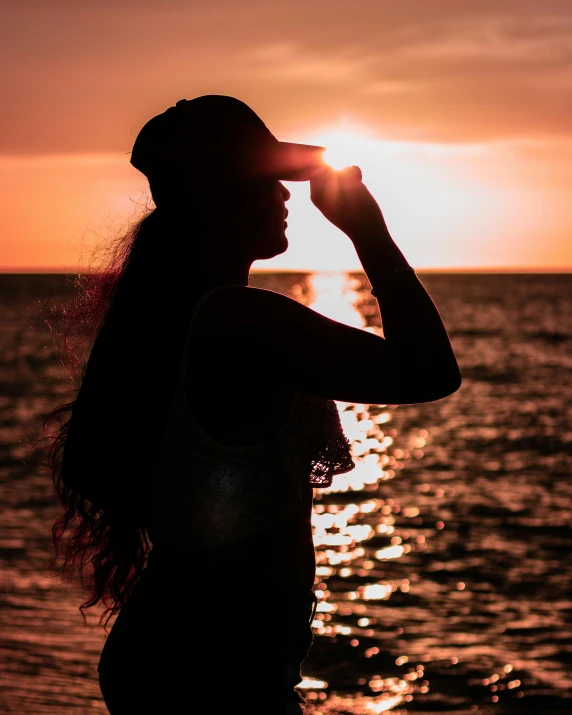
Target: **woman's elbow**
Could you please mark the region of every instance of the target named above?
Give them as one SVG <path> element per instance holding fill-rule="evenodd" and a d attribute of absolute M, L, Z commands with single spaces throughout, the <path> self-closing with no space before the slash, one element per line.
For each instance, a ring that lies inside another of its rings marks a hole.
<path fill-rule="evenodd" d="M 457 391 L 460 387 L 462 383 L 462 376 L 458 369 L 445 372 L 440 372 L 436 373 L 434 371 L 429 378 L 427 376 L 414 387 L 410 386 L 412 396 L 411 403 L 423 403 L 436 401 L 449 396 Z"/>
<path fill-rule="evenodd" d="M 459 390 L 462 384 L 462 377 L 459 371 L 458 374 L 447 383 L 446 383 L 444 392 L 443 397 L 449 396 Z"/>
<path fill-rule="evenodd" d="M 417 393 L 418 398 L 415 402 L 429 402 L 444 398 L 454 393 L 461 387 L 462 377 L 459 366 L 453 354 L 451 350 L 445 354 L 431 354 L 421 352 L 415 353 L 401 353 L 398 358 L 400 362 L 401 371 L 408 375 L 409 391 Z"/>
<path fill-rule="evenodd" d="M 462 376 L 458 366 L 456 369 L 451 371 L 444 375 L 440 376 L 435 381 L 433 388 L 435 395 L 431 400 L 431 401 L 444 398 L 453 394 L 462 386 Z"/>
<path fill-rule="evenodd" d="M 462 386 L 462 376 L 456 360 L 433 360 L 421 359 L 417 356 L 412 360 L 410 355 L 403 356 L 401 364 L 394 373 L 393 391 L 397 399 L 381 400 L 380 404 L 416 404 L 436 401 L 452 395 Z"/>

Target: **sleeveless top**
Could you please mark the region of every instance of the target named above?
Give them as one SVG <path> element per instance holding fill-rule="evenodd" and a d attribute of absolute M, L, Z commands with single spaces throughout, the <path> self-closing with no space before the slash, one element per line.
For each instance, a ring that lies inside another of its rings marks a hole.
<path fill-rule="evenodd" d="M 335 401 L 296 391 L 285 421 L 272 437 L 254 445 L 222 445 L 205 432 L 193 414 L 186 395 L 188 353 L 193 324 L 200 307 L 217 287 L 203 294 L 193 309 L 185 340 L 175 391 L 151 476 L 148 533 L 154 549 L 187 552 L 221 545 L 240 540 L 277 522 L 301 505 L 305 493 L 312 487 L 330 487 L 334 475 L 348 472 L 355 468 L 350 452 L 350 444 L 343 431 Z"/>

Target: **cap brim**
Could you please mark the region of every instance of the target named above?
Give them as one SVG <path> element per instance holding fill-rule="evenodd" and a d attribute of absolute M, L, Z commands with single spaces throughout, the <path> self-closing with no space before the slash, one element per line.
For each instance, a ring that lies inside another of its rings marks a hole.
<path fill-rule="evenodd" d="M 222 142 L 215 144 L 208 142 L 194 146 L 187 152 L 184 145 L 167 141 L 155 141 L 146 138 L 143 143 L 139 136 L 134 145 L 131 157 L 131 163 L 149 178 L 151 174 L 171 173 L 183 170 L 187 165 L 196 174 L 197 180 L 204 181 L 208 176 L 259 179 L 264 178 L 291 181 L 307 181 L 325 164 L 323 156 L 326 148 L 319 146 L 278 141 L 271 135 L 262 141 L 257 136 L 254 142 L 244 142 L 233 148 Z"/>
<path fill-rule="evenodd" d="M 325 166 L 323 155 L 326 147 L 278 141 L 256 156 L 252 165 L 254 173 L 258 176 L 288 181 L 308 181 L 319 170 Z"/>

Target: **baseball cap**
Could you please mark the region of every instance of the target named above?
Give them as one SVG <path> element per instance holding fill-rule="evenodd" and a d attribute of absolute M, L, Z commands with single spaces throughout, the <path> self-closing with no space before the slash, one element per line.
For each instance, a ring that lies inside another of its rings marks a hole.
<path fill-rule="evenodd" d="M 324 166 L 323 157 L 324 147 L 280 141 L 271 133 L 262 120 L 247 104 L 233 97 L 222 95 L 204 95 L 190 100 L 181 99 L 172 107 L 148 121 L 137 135 L 131 154 L 131 164 L 151 181 L 183 174 L 187 180 L 200 182 L 206 179 L 254 179 L 271 178 L 288 181 L 308 181 L 318 169 Z"/>

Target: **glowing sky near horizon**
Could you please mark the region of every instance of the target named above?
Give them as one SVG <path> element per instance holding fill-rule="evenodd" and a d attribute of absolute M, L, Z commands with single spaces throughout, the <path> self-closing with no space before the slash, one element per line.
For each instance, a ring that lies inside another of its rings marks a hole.
<path fill-rule="evenodd" d="M 90 246 L 125 227 L 147 199 L 145 179 L 130 165 L 128 151 L 145 121 L 182 98 L 208 93 L 233 94 L 251 105 L 280 139 L 321 143 L 361 167 L 365 182 L 379 202 L 393 236 L 411 263 L 419 268 L 572 268 L 572 43 L 572 6 L 565 0 L 494 2 L 490 1 L 418 0 L 397 4 L 383 0 L 273 3 L 212 0 L 208 3 L 136 0 L 77 3 L 22 0 L 0 9 L 3 111 L 0 117 L 0 191 L 4 202 L 0 218 L 0 269 L 76 270 L 90 262 Z M 290 184 L 288 252 L 252 267 L 268 269 L 352 270 L 360 267 L 352 244 L 311 206 L 308 184 Z"/>

